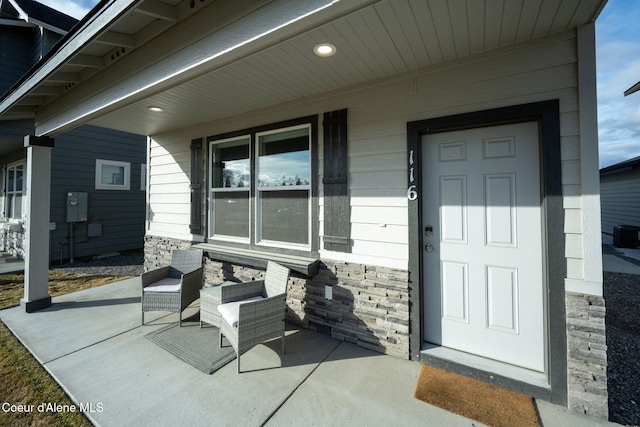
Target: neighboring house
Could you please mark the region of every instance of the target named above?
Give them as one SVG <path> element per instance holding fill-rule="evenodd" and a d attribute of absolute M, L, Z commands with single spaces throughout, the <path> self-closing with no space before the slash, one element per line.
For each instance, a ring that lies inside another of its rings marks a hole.
<path fill-rule="evenodd" d="M 556 0 L 493 2 L 451 2 L 440 0 L 180 1 L 125 0 L 120 2 L 102 1 L 21 83 L 0 99 L 0 119 L 31 112 L 36 122 L 35 135 L 26 136 L 31 155 L 46 164 L 46 149 L 60 133 L 86 123 L 149 135 L 148 211 L 145 250 L 147 269 L 164 261 L 173 249 L 196 246 L 206 251 L 206 283 L 255 278 L 271 258 L 295 270 L 288 289 L 289 321 L 381 352 L 434 365 L 529 394 L 598 417 L 607 418 L 606 348 L 602 275 L 595 80 L 595 20 L 607 1 Z M 27 311 L 50 303 L 45 288 L 34 281 L 27 286 L 24 303 Z M 29 95 L 43 87 L 61 88 L 61 94 L 30 110 Z M 82 68 L 80 59 L 104 63 L 101 68 Z M 45 226 L 44 218 L 30 224 L 35 231 Z"/>
<path fill-rule="evenodd" d="M 604 168 L 600 170 L 601 205 L 602 224 L 602 232 L 613 235 L 615 226 L 626 225 L 640 227 L 640 157 L 636 157 Z"/>
<path fill-rule="evenodd" d="M 146 168 L 146 138 L 138 135 L 87 125 L 58 135 L 51 159 L 50 255 L 48 259 L 55 263 L 71 259 L 133 249 L 142 249 L 144 240 Z M 6 92 L 64 36 L 79 21 L 32 0 L 0 0 L 0 93 Z M 23 257 L 25 251 L 23 225 L 30 213 L 23 207 L 30 183 L 26 177 L 27 151 L 24 146 L 24 136 L 34 132 L 35 125 L 32 117 L 0 122 L 0 156 L 2 193 L 0 197 L 0 250 Z M 86 212 L 73 218 L 67 216 L 68 201 L 77 195 L 68 193 L 87 193 Z M 40 102 L 53 93 L 43 86 L 31 101 Z"/>

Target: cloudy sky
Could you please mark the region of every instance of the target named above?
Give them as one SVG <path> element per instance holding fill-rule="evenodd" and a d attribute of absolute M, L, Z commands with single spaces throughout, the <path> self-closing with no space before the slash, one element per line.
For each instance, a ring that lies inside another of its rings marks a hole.
<path fill-rule="evenodd" d="M 54 9 L 73 17 L 77 19 L 82 19 L 90 9 L 98 3 L 98 0 L 37 0 L 38 2 L 46 5 Z"/>
<path fill-rule="evenodd" d="M 636 0 L 609 0 L 596 23 L 597 56 L 598 112 L 600 152 L 600 167 L 607 166 L 634 157 L 640 156 L 640 91 L 625 97 L 623 92 L 640 81 L 640 3 Z"/>
<path fill-rule="evenodd" d="M 640 81 L 640 6 L 638 0 L 609 0 L 596 23 L 598 84 L 598 110 L 600 153 L 600 166 L 604 167 L 640 155 L 640 91 L 625 98 L 623 92 Z M 98 0 L 39 0 L 39 1 L 67 14 L 80 19 L 94 6 L 98 3 Z"/>

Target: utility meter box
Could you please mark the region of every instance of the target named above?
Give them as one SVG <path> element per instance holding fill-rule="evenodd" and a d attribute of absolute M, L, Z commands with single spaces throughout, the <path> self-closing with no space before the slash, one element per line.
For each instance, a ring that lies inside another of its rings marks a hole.
<path fill-rule="evenodd" d="M 88 198 L 88 192 L 67 192 L 67 222 L 87 222 Z"/>

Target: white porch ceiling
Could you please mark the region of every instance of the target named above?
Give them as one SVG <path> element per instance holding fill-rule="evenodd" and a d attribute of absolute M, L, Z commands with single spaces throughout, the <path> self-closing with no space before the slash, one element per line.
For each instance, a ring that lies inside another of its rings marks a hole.
<path fill-rule="evenodd" d="M 321 25 L 200 76 L 168 88 L 91 120 L 92 124 L 141 134 L 154 135 L 211 121 L 383 78 L 576 27 L 595 20 L 607 0 L 381 0 L 332 21 Z M 111 26 L 110 33 L 92 42 L 78 55 L 32 92 L 34 103 L 55 101 L 56 95 L 83 81 L 109 72 L 109 63 L 118 61 L 118 52 L 128 53 L 132 49 L 143 49 L 145 41 L 170 28 L 185 13 L 183 3 L 153 1 L 154 5 L 164 5 L 160 13 L 149 14 L 149 0 Z M 313 54 L 313 47 L 322 42 L 327 42 L 337 46 L 337 54 L 328 58 L 320 58 Z M 17 110 L 30 104 L 27 96 L 13 107 Z M 150 104 L 164 108 L 162 113 L 150 112 L 147 108 Z"/>

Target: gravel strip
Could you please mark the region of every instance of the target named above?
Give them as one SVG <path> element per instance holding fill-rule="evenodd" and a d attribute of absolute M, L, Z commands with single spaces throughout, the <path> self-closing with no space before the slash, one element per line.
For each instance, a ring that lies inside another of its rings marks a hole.
<path fill-rule="evenodd" d="M 58 266 L 52 266 L 53 270 L 64 271 L 74 273 L 100 275 L 129 276 L 136 276 L 143 273 L 144 255 L 142 251 L 136 251 L 127 253 L 99 258 L 88 261 L 81 261 L 70 264 L 65 264 Z"/>
<path fill-rule="evenodd" d="M 608 365 L 607 370 L 609 413 L 609 420 L 624 425 L 640 426 L 640 280 L 640 276 L 627 274 L 604 272 L 604 295 L 606 303 L 606 333 Z"/>

